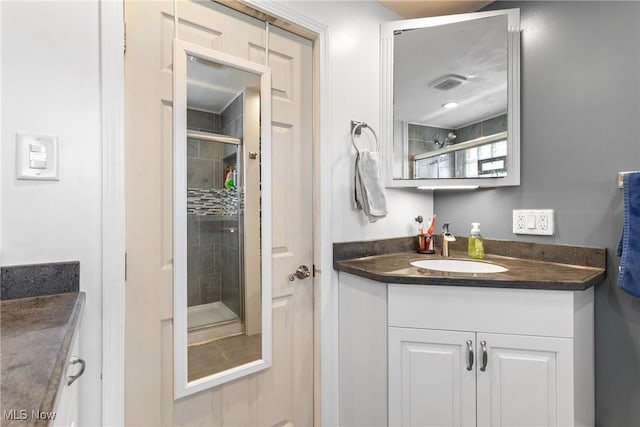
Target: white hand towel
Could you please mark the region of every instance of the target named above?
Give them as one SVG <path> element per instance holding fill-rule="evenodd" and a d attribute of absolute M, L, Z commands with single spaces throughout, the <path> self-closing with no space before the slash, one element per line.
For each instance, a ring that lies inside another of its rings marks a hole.
<path fill-rule="evenodd" d="M 377 152 L 373 152 L 361 150 L 356 158 L 354 183 L 355 181 L 355 199 L 357 208 L 362 209 L 369 220 L 372 223 L 386 216 L 387 212 L 386 200 L 382 175 Z"/>

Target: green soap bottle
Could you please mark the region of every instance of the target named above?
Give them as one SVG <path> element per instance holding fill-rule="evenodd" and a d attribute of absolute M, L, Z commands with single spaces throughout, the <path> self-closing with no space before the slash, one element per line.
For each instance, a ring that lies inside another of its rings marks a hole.
<path fill-rule="evenodd" d="M 484 256 L 484 251 L 483 240 L 480 232 L 479 223 L 472 223 L 472 227 L 468 241 L 468 257 L 476 259 L 482 259 Z"/>

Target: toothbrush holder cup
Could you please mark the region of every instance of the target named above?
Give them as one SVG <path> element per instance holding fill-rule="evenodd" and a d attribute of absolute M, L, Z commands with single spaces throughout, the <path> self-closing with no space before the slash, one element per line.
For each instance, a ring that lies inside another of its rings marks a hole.
<path fill-rule="evenodd" d="M 417 252 L 424 254 L 435 254 L 434 243 L 434 236 L 429 234 L 418 234 L 416 240 Z"/>

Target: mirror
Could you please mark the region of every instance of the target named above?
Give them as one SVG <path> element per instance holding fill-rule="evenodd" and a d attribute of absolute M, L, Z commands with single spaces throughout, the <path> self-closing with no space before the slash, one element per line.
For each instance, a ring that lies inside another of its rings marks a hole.
<path fill-rule="evenodd" d="M 270 75 L 266 67 L 177 40 L 174 46 L 174 371 L 175 397 L 179 398 L 269 367 L 271 362 L 271 308 L 270 275 L 270 229 L 262 224 L 270 224 L 270 168 L 263 166 L 269 164 L 270 130 Z"/>
<path fill-rule="evenodd" d="M 382 105 L 382 135 L 386 156 L 386 186 L 391 187 L 407 187 L 444 188 L 463 185 L 489 187 L 519 185 L 520 177 L 519 116 L 519 9 L 484 12 L 389 22 L 382 24 L 381 33 L 383 90 Z"/>

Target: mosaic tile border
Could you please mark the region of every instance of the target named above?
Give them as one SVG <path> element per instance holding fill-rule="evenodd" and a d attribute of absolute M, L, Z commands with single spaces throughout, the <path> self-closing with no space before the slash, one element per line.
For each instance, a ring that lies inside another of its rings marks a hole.
<path fill-rule="evenodd" d="M 236 216 L 244 211 L 244 195 L 243 191 L 237 188 L 225 189 L 214 189 L 188 188 L 187 201 L 187 214 L 199 216 L 215 215 L 220 216 Z"/>

